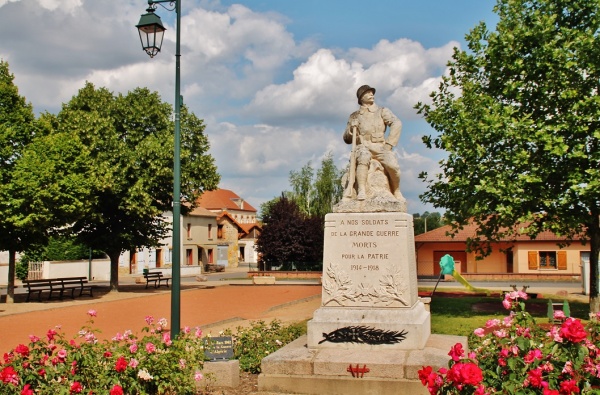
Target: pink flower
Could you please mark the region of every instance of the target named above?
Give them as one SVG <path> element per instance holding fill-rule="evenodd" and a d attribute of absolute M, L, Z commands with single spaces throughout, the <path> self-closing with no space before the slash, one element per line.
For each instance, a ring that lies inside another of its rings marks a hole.
<path fill-rule="evenodd" d="M 57 356 L 63 363 L 67 356 L 67 351 L 63 349 L 61 349 L 57 354 Z"/>
<path fill-rule="evenodd" d="M 137 359 L 131 358 L 129 362 L 129 367 L 134 368 L 134 369 L 139 365 L 139 361 L 135 360 Z"/>
<path fill-rule="evenodd" d="M 163 343 L 167 345 L 167 346 L 171 346 L 172 344 L 170 333 L 171 332 L 164 332 L 162 338 Z"/>
<path fill-rule="evenodd" d="M 133 354 L 135 354 L 136 353 L 138 349 L 138 345 L 136 343 L 132 343 L 129 347 L 130 352 Z"/>
<path fill-rule="evenodd" d="M 195 381 L 201 381 L 203 379 L 203 375 L 200 371 L 196 371 L 194 377 Z"/>
<path fill-rule="evenodd" d="M 553 314 L 553 318 L 556 320 L 562 320 L 566 318 L 566 317 L 563 311 L 561 310 L 555 310 Z"/>
<path fill-rule="evenodd" d="M 148 325 L 151 325 L 154 321 L 154 320 L 153 316 L 147 316 L 146 315 L 145 320 Z"/>
<path fill-rule="evenodd" d="M 488 329 L 494 328 L 500 325 L 500 320 L 498 319 L 492 319 L 487 321 L 485 327 Z"/>
<path fill-rule="evenodd" d="M 89 310 L 88 310 L 87 314 L 91 317 L 97 317 L 97 311 L 92 309 L 91 309 Z"/>
<path fill-rule="evenodd" d="M 474 330 L 474 334 L 479 337 L 484 337 L 485 335 L 485 330 L 482 328 L 478 328 Z"/>
<path fill-rule="evenodd" d="M 567 318 L 561 326 L 560 333 L 562 337 L 574 343 L 579 343 L 584 341 L 587 337 L 587 333 L 585 329 L 580 320 L 575 319 L 571 318 Z"/>
<path fill-rule="evenodd" d="M 34 335 L 29 335 L 30 342 L 35 343 L 37 343 L 40 339 L 40 338 Z"/>
<path fill-rule="evenodd" d="M 124 393 L 122 387 L 119 385 L 114 385 L 111 389 L 109 393 L 109 395 L 123 395 Z"/>
<path fill-rule="evenodd" d="M 524 359 L 525 363 L 529 364 L 533 362 L 533 361 L 537 359 L 540 360 L 544 357 L 543 356 L 542 352 L 538 349 L 534 349 L 536 350 L 531 350 L 525 355 Z"/>
<path fill-rule="evenodd" d="M 156 350 L 154 343 L 148 342 L 145 346 L 146 351 L 151 354 L 152 352 L 153 354 Z"/>
<path fill-rule="evenodd" d="M 454 361 L 459 361 L 464 354 L 464 352 L 463 347 L 461 343 L 456 343 L 452 348 L 448 354 L 452 359 Z"/>
<path fill-rule="evenodd" d="M 198 327 L 197 326 L 195 333 L 196 338 L 201 338 L 203 334 L 203 331 Z"/>

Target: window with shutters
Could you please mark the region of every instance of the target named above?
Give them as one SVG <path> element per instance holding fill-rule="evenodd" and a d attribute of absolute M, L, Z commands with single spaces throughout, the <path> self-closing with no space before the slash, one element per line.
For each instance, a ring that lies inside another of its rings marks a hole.
<path fill-rule="evenodd" d="M 536 251 L 529 251 L 528 254 L 528 269 L 531 270 L 537 270 L 538 268 L 538 255 Z"/>
<path fill-rule="evenodd" d="M 539 265 L 541 269 L 556 269 L 557 267 L 557 256 L 556 251 L 539 251 Z"/>
<path fill-rule="evenodd" d="M 567 270 L 567 252 L 565 251 L 558 251 L 557 254 L 557 259 L 558 269 L 561 270 Z"/>

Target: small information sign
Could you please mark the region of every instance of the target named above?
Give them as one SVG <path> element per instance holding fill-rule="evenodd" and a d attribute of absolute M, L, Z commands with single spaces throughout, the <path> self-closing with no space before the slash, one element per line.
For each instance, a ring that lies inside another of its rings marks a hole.
<path fill-rule="evenodd" d="M 205 340 L 205 355 L 208 360 L 212 361 L 225 360 L 229 360 L 233 358 L 233 340 L 231 336 L 221 336 L 219 337 L 212 337 Z"/>

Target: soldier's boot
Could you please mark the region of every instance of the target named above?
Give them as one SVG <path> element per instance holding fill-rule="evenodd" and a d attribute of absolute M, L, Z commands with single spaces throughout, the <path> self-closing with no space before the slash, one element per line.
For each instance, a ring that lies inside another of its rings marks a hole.
<path fill-rule="evenodd" d="M 366 200 L 366 187 L 368 171 L 368 166 L 357 164 L 356 177 L 358 190 L 357 193 L 357 200 Z"/>

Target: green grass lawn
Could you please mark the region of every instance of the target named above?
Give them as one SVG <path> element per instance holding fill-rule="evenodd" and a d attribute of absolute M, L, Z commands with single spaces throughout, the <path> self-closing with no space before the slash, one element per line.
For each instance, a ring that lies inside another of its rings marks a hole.
<path fill-rule="evenodd" d="M 484 326 L 487 320 L 506 317 L 509 312 L 502 307 L 502 297 L 467 296 L 457 297 L 449 297 L 436 293 L 431 300 L 431 333 L 440 334 L 460 335 L 467 336 L 476 328 Z M 531 313 L 538 323 L 548 323 L 547 312 L 548 298 L 526 300 L 526 310 Z M 589 315 L 589 304 L 569 299 L 569 304 L 572 317 L 588 320 Z M 554 302 L 563 302 L 563 297 L 551 295 L 547 297 Z"/>

